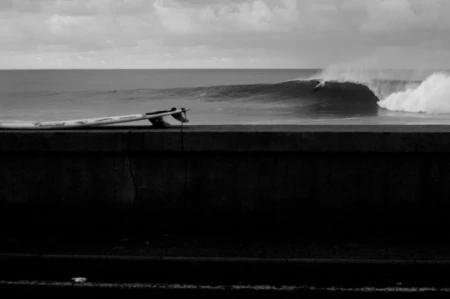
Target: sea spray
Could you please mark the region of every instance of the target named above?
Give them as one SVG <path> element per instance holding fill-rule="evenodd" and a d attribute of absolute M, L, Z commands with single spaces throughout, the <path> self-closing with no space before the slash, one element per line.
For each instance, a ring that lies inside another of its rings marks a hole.
<path fill-rule="evenodd" d="M 393 93 L 383 99 L 378 103 L 380 107 L 393 111 L 399 111 L 420 113 L 441 114 L 450 113 L 450 74 L 444 73 L 436 73 L 430 76 L 419 85 L 414 88 L 408 88 L 403 91 Z"/>

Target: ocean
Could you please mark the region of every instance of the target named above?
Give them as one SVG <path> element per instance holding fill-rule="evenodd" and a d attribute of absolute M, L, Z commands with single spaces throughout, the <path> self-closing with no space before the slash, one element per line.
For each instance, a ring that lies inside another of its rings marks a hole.
<path fill-rule="evenodd" d="M 0 120 L 52 121 L 132 114 L 169 109 L 173 107 L 190 109 L 188 116 L 191 125 L 205 125 L 246 124 L 250 125 L 305 124 L 365 125 L 382 124 L 450 124 L 450 77 L 445 70 L 374 70 L 352 69 L 298 70 L 214 70 L 171 70 L 0 70 Z M 149 125 L 145 120 L 127 125 Z M 315 88 L 320 82 L 323 86 Z"/>

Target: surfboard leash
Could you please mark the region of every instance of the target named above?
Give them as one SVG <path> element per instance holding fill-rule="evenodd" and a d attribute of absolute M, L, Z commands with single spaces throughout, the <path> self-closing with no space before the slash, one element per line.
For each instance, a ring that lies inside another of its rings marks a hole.
<path fill-rule="evenodd" d="M 184 122 L 181 122 L 180 132 L 181 134 L 181 146 L 182 152 L 184 159 L 184 193 L 184 206 L 186 209 L 187 204 L 188 186 L 188 163 L 185 149 L 184 134 Z M 183 112 L 185 116 L 186 119 L 187 117 L 187 110 L 183 108 Z"/>
<path fill-rule="evenodd" d="M 133 166 L 132 159 L 131 147 L 132 133 L 130 129 L 128 132 L 128 147 L 127 152 L 129 168 L 130 173 L 132 178 L 134 190 L 134 197 L 133 201 L 135 205 L 138 198 L 138 191 L 136 179 L 135 171 Z"/>

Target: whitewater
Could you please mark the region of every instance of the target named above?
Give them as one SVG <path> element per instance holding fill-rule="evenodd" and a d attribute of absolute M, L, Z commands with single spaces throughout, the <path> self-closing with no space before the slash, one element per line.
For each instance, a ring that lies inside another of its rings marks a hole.
<path fill-rule="evenodd" d="M 446 114 L 450 113 L 450 75 L 443 73 L 436 73 L 429 77 L 419 85 L 415 87 L 406 88 L 406 90 L 393 93 L 382 99 L 378 103 L 380 107 L 393 111 L 401 111 L 419 113 L 442 114 Z"/>

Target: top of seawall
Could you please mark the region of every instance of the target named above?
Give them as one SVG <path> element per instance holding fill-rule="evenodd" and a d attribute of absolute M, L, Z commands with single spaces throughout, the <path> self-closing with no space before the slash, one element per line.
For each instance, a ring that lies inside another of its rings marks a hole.
<path fill-rule="evenodd" d="M 233 125 L 229 126 L 175 126 L 165 129 L 156 129 L 140 126 L 118 126 L 77 129 L 55 130 L 0 130 L 0 152 L 26 152 L 30 151 L 61 152 L 77 152 L 81 151 L 106 152 L 134 152 L 138 151 L 151 152 L 197 152 L 214 151 L 237 152 L 390 152 L 430 152 L 450 152 L 450 126 L 435 125 L 431 126 L 404 125 L 336 126 L 322 125 L 318 126 L 280 125 L 276 126 L 270 125 L 258 126 Z"/>

